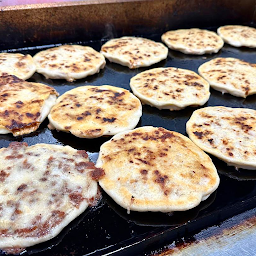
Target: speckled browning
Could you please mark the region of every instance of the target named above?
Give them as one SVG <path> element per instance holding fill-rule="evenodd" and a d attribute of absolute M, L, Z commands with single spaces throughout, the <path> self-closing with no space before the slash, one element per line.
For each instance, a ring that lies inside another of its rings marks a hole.
<path fill-rule="evenodd" d="M 25 80 L 29 78 L 33 75 L 36 70 L 36 66 L 34 63 L 33 58 L 29 55 L 25 55 L 18 53 L 0 53 L 0 76 L 7 75 L 14 75 L 20 78 Z"/>
<path fill-rule="evenodd" d="M 96 51 L 90 47 L 86 46 L 74 45 L 63 45 L 61 46 L 42 51 L 36 54 L 33 58 L 37 67 L 37 72 L 41 73 L 48 78 L 57 79 L 65 79 L 69 81 L 74 81 L 74 80 L 83 78 L 89 75 L 92 75 L 100 71 L 100 69 L 103 69 L 105 65 L 105 60 L 104 56 Z"/>
<path fill-rule="evenodd" d="M 58 95 L 58 93 L 51 87 L 42 84 L 26 82 L 14 76 L 5 75 L 0 77 L 0 128 L 4 128 L 12 132 L 15 136 L 24 134 L 32 132 L 36 130 L 39 126 L 41 122 L 40 118 L 41 116 L 40 112 L 44 104 L 46 99 L 51 95 Z"/>
<path fill-rule="evenodd" d="M 178 110 L 186 107 L 187 106 L 194 106 L 203 105 L 208 100 L 210 95 L 208 82 L 192 71 L 188 70 L 169 67 L 170 68 L 157 68 L 142 72 L 137 75 L 131 79 L 130 84 L 131 88 L 136 96 L 138 96 L 143 103 L 162 109 Z"/>
<path fill-rule="evenodd" d="M 51 123 L 56 129 L 68 131 L 79 137 L 91 138 L 114 134 L 120 131 L 133 127 L 137 124 L 141 115 L 141 105 L 139 100 L 128 91 L 124 89 L 111 86 L 84 86 L 67 92 L 59 98 L 57 104 L 53 107 L 49 116 L 49 119 Z"/>
<path fill-rule="evenodd" d="M 255 157 L 256 145 L 255 137 L 256 135 L 256 111 L 251 109 L 232 108 L 224 107 L 207 107 L 194 112 L 187 124 L 187 131 L 191 139 L 200 147 L 207 152 L 212 154 L 231 165 L 247 169 L 256 169 Z"/>
<path fill-rule="evenodd" d="M 256 93 L 256 84 L 255 80 L 256 72 L 256 65 L 238 59 L 232 58 L 216 58 L 212 60 L 201 65 L 198 70 L 201 75 L 210 83 L 211 87 L 217 90 L 222 92 L 226 92 L 239 97 L 244 97 L 244 98 L 248 96 Z"/>
<path fill-rule="evenodd" d="M 219 179 L 216 170 L 209 157 L 205 154 L 188 139 L 184 136 L 176 132 L 169 131 L 163 128 L 145 127 L 141 127 L 132 131 L 120 133 L 115 136 L 109 141 L 103 144 L 100 149 L 100 154 L 96 166 L 104 169 L 106 175 L 99 180 L 103 189 L 118 203 L 123 207 L 127 209 L 139 211 L 162 211 L 185 210 L 193 207 L 198 204 L 204 198 L 208 197 L 210 193 L 218 187 Z"/>
<path fill-rule="evenodd" d="M 252 27 L 237 25 L 229 25 L 225 26 L 219 27 L 217 31 L 224 41 L 229 44 L 236 47 L 247 46 L 245 47 L 255 48 L 256 46 L 256 29 Z"/>
<path fill-rule="evenodd" d="M 145 66 L 149 66 L 162 60 L 166 58 L 168 53 L 168 50 L 163 44 L 154 42 L 154 41 L 148 39 L 137 37 L 124 37 L 110 40 L 102 46 L 101 51 L 102 54 L 111 61 L 122 65 L 127 66 L 132 69 Z"/>
<path fill-rule="evenodd" d="M 196 27 L 191 29 L 182 29 L 165 32 L 162 36 L 162 41 L 171 49 L 175 50 L 180 51 L 187 54 L 197 54 L 199 55 L 207 53 L 216 53 L 222 48 L 224 43 L 222 39 L 216 33 L 211 31 L 198 29 Z"/>

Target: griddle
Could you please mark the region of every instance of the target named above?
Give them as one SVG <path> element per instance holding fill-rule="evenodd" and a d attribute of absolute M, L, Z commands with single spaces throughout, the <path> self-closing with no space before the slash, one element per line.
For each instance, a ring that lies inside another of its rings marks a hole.
<path fill-rule="evenodd" d="M 163 213 L 146 213 L 132 212 L 128 214 L 126 210 L 117 205 L 107 194 L 102 191 L 102 198 L 97 206 L 88 209 L 72 222 L 56 237 L 51 240 L 29 248 L 23 255 L 33 255 L 38 256 L 47 255 L 52 256 L 77 255 L 146 255 L 152 250 L 183 237 L 189 236 L 197 231 L 218 223 L 237 214 L 244 212 L 256 206 L 256 171 L 236 169 L 211 156 L 220 176 L 220 186 L 208 199 L 195 208 L 185 212 Z M 43 83 L 53 87 L 61 94 L 78 86 L 93 85 L 99 86 L 108 84 L 130 90 L 129 83 L 130 78 L 141 72 L 150 68 L 142 68 L 133 70 L 107 61 L 106 67 L 97 74 L 71 83 L 63 80 L 55 80 L 47 79 L 36 73 L 27 81 Z M 48 120 L 45 120 L 36 132 L 26 136 L 14 137 L 10 135 L 0 135 L 0 147 L 7 147 L 11 141 L 27 142 L 29 146 L 38 143 L 45 143 L 63 145 L 69 145 L 76 149 L 82 149 L 87 151 L 91 160 L 96 162 L 100 146 L 110 138 L 86 139 L 77 138 L 70 134 L 47 129 Z M 197 56 L 183 54 L 169 49 L 168 59 L 149 67 L 151 68 L 162 67 L 175 67 L 187 69 L 197 72 L 198 67 L 203 63 L 217 57 L 232 57 L 241 59 L 252 63 L 256 62 L 256 50 L 245 48 L 236 48 L 225 44 L 222 50 L 217 54 Z M 80 41 L 68 40 L 60 37 L 59 42 L 53 41 L 51 45 L 44 45 L 47 40 L 43 38 L 34 41 L 33 47 L 33 40 L 22 42 L 7 38 L 6 44 L 2 44 L 1 51 L 27 53 L 33 55 L 39 51 L 65 43 L 87 45 L 99 51 L 103 43 L 115 36 L 121 36 L 129 30 L 120 31 L 111 28 L 108 33 L 98 39 L 91 35 L 85 37 L 82 33 Z M 178 111 L 159 110 L 143 104 L 143 114 L 137 127 L 149 125 L 163 127 L 169 130 L 176 131 L 186 135 L 185 124 L 195 109 L 191 107 Z M 250 96 L 245 99 L 232 96 L 211 89 L 211 95 L 209 101 L 203 106 L 220 106 L 250 108 L 256 109 L 256 95 Z M 158 30 L 155 26 L 151 35 L 147 29 L 139 28 L 135 30 L 134 35 L 148 38 L 160 42 L 162 33 L 169 26 Z M 219 25 L 217 21 L 214 26 L 206 26 L 202 22 L 200 27 L 215 31 Z M 186 27 L 188 24 L 182 23 L 178 28 Z M 251 21 L 243 24 L 252 26 Z M 198 20 L 195 21 L 190 27 L 196 24 Z M 10 35 L 14 37 L 13 30 Z M 11 43 L 8 49 L 8 42 Z M 37 44 L 41 41 L 42 45 Z"/>

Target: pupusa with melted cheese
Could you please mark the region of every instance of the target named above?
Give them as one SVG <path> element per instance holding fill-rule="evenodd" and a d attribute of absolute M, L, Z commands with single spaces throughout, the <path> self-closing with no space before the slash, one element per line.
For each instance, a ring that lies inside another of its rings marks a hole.
<path fill-rule="evenodd" d="M 0 248 L 5 251 L 9 252 L 18 248 L 25 248 L 51 239 L 60 233 L 61 230 L 97 200 L 98 192 L 97 179 L 104 175 L 104 171 L 95 167 L 93 163 L 89 161 L 89 157 L 85 151 L 75 150 L 69 146 L 65 146 L 45 144 L 37 144 L 30 147 L 25 143 L 12 142 L 7 148 L 0 148 L 0 161 L 1 165 L 0 172 Z"/>

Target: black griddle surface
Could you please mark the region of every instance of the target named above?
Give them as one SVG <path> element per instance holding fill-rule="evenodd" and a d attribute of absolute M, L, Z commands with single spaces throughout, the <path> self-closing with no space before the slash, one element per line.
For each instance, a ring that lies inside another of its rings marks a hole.
<path fill-rule="evenodd" d="M 102 191 L 103 198 L 97 206 L 87 210 L 70 224 L 55 238 L 47 242 L 28 248 L 24 255 L 47 255 L 52 256 L 63 255 L 103 255 L 108 253 L 118 255 L 144 255 L 143 251 L 148 251 L 151 247 L 163 245 L 166 241 L 170 242 L 195 230 L 204 228 L 256 206 L 256 172 L 247 170 L 237 170 L 233 167 L 228 167 L 224 162 L 212 157 L 220 175 L 220 185 L 216 192 L 194 209 L 184 212 L 176 212 L 172 214 L 156 213 L 139 213 L 133 212 L 129 214 Z M 55 88 L 61 94 L 78 86 L 91 85 L 111 85 L 125 88 L 130 90 L 129 81 L 131 77 L 145 70 L 158 67 L 175 67 L 189 69 L 196 72 L 199 66 L 203 63 L 217 57 L 235 57 L 252 63 L 256 62 L 256 50 L 245 48 L 236 48 L 226 45 L 218 54 L 198 56 L 184 54 L 170 50 L 167 59 L 150 67 L 131 70 L 120 65 L 108 62 L 105 68 L 98 74 L 70 83 L 63 80 L 54 80 L 46 79 L 41 75 L 36 73 L 27 81 L 44 83 Z M 92 140 L 79 138 L 67 133 L 52 131 L 47 128 L 48 120 L 45 120 L 37 131 L 32 134 L 15 138 L 11 135 L 0 135 L 0 147 L 7 147 L 11 141 L 27 142 L 29 146 L 40 143 L 67 145 L 77 149 L 85 149 L 93 162 L 97 160 L 99 148 L 109 138 L 101 138 Z M 143 114 L 137 127 L 149 125 L 160 126 L 186 135 L 185 125 L 195 108 L 189 107 L 180 111 L 159 110 L 149 106 L 143 105 Z M 239 107 L 256 109 L 256 95 L 250 96 L 245 99 L 236 97 L 211 90 L 211 96 L 205 106 L 214 106 L 221 105 L 229 107 Z M 99 51 L 103 41 L 96 42 L 82 42 L 81 45 L 88 45 Z M 29 53 L 33 55 L 40 50 L 36 48 L 11 50 L 13 52 Z M 155 35 L 150 38 L 160 42 L 161 35 Z"/>

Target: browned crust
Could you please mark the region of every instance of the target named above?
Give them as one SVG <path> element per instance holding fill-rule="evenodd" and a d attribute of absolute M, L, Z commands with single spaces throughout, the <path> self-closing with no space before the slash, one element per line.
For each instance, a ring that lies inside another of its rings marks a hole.
<path fill-rule="evenodd" d="M 58 100 L 56 105 L 52 109 L 49 116 L 49 119 L 52 125 L 57 129 L 65 131 L 69 131 L 76 136 L 90 138 L 99 137 L 103 135 L 108 135 L 120 129 L 125 129 L 130 126 L 136 125 L 139 119 L 139 115 L 136 113 L 141 113 L 141 104 L 139 100 L 127 90 L 117 87 L 105 85 L 101 86 L 90 86 L 88 85 L 71 90 L 62 95 Z M 130 120 L 131 116 L 134 119 Z"/>
<path fill-rule="evenodd" d="M 195 111 L 187 123 L 187 132 L 192 140 L 201 148 L 207 152 L 212 154 L 226 162 L 230 165 L 233 165 L 239 167 L 251 169 L 255 169 L 255 163 L 256 149 L 254 140 L 254 136 L 256 124 L 255 110 L 249 109 L 233 108 L 223 107 L 208 107 Z"/>
<path fill-rule="evenodd" d="M 113 199 L 123 207 L 127 209 L 142 211 L 163 211 L 186 210 L 192 208 L 197 205 L 211 194 L 218 186 L 219 180 L 216 169 L 208 156 L 196 146 L 186 137 L 176 132 L 170 131 L 163 128 L 142 127 L 128 132 L 120 133 L 101 146 L 100 153 L 96 166 L 105 169 L 105 176 L 99 180 L 101 186 Z"/>
<path fill-rule="evenodd" d="M 42 84 L 30 83 L 10 75 L 0 76 L 0 106 L 2 109 L 0 112 L 0 126 L 5 128 L 12 132 L 14 136 L 26 134 L 35 131 L 39 127 L 40 123 L 40 111 L 43 105 L 45 100 L 51 95 L 58 95 L 55 89 L 49 86 Z M 26 94 L 22 95 L 22 100 L 18 99 L 19 92 L 24 90 L 28 90 L 35 95 L 34 99 L 27 101 L 26 98 Z M 6 104 L 9 100 L 13 103 L 10 105 Z M 17 99 L 17 101 L 13 102 L 12 99 Z"/>

